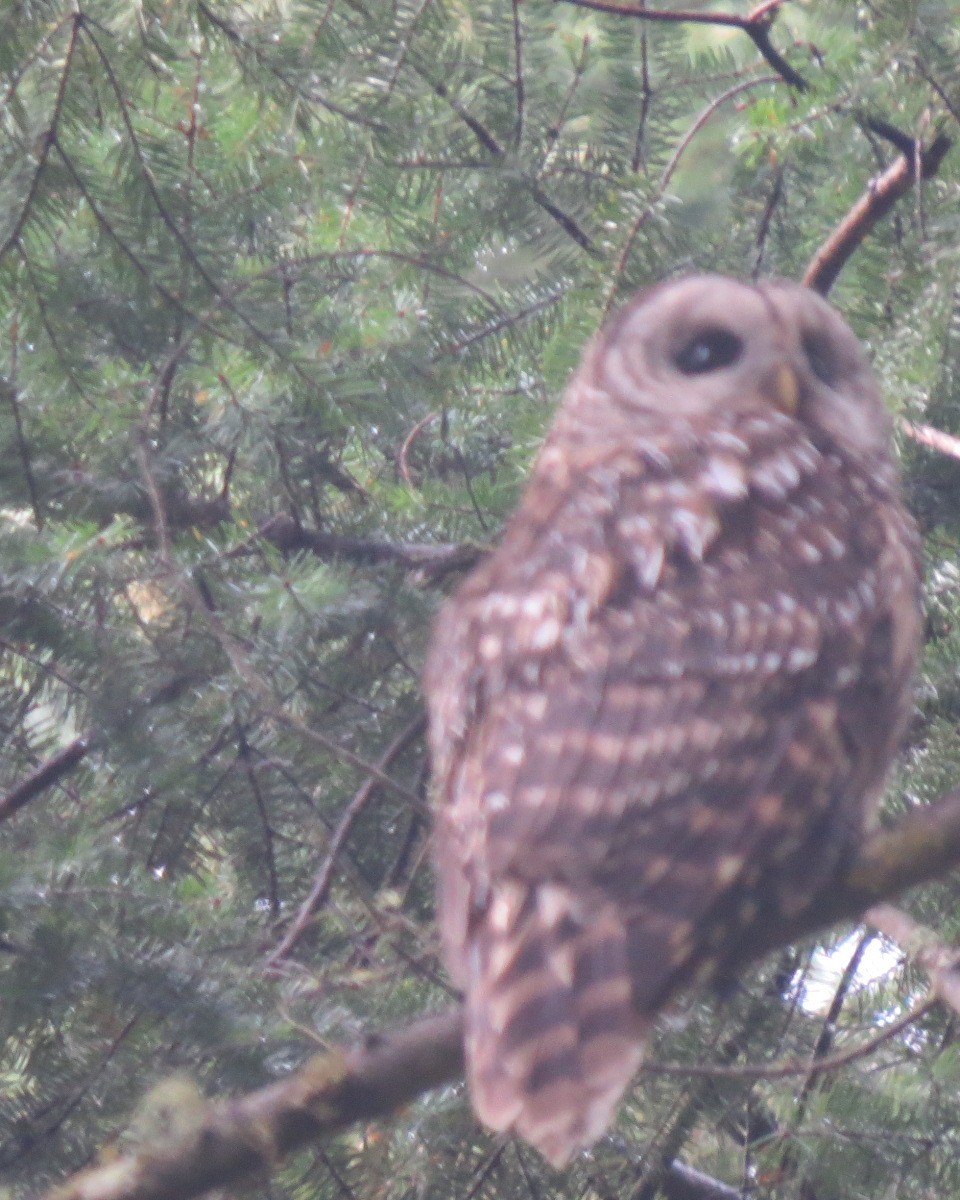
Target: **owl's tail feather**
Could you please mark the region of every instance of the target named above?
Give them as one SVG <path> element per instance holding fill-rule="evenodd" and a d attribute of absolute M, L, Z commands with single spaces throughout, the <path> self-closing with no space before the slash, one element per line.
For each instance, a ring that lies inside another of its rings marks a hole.
<path fill-rule="evenodd" d="M 632 1005 L 627 956 L 627 934 L 622 919 L 612 906 L 587 911 L 584 902 L 559 883 L 533 886 L 501 885 L 474 947 L 467 989 L 467 1049 L 468 1077 L 475 1111 L 482 1122 L 496 1130 L 517 1132 L 534 1145 L 557 1168 L 598 1139 L 612 1121 L 619 1101 L 641 1062 L 643 1037 L 650 1024 L 638 1017 Z"/>

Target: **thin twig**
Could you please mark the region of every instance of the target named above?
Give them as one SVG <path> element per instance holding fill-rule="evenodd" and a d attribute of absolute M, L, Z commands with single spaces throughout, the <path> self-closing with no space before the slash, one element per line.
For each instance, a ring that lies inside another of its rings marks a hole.
<path fill-rule="evenodd" d="M 410 487 L 414 487 L 413 480 L 409 469 L 408 456 L 414 442 L 422 431 L 439 415 L 435 412 L 430 412 L 415 424 L 402 443 L 398 456 L 398 468 L 405 483 Z"/>
<path fill-rule="evenodd" d="M 268 900 L 271 916 L 276 918 L 281 908 L 279 887 L 274 844 L 275 836 L 264 797 L 251 756 L 251 748 L 242 729 L 238 738 L 238 759 L 246 776 L 259 816 L 262 830 L 268 881 Z"/>
<path fill-rule="evenodd" d="M 511 0 L 513 33 L 514 71 L 514 85 L 516 100 L 516 116 L 513 141 L 515 148 L 519 148 L 523 138 L 525 114 L 525 87 L 523 65 L 523 36 L 519 8 L 520 0 Z"/>
<path fill-rule="evenodd" d="M 608 315 L 616 303 L 619 283 L 625 270 L 640 230 L 653 214 L 682 158 L 697 134 L 725 102 L 733 97 L 760 85 L 777 85 L 783 83 L 779 76 L 765 75 L 740 81 L 710 101 L 698 115 L 680 140 L 662 172 L 654 192 L 643 210 L 632 223 L 612 272 L 603 315 Z"/>
<path fill-rule="evenodd" d="M 14 344 L 11 350 L 11 378 L 8 387 L 0 387 L 0 392 L 5 392 L 8 396 L 13 419 L 17 444 L 35 523 L 38 529 L 43 529 L 44 523 L 40 494 L 33 468 L 29 444 L 26 435 L 16 382 L 17 374 L 17 331 L 13 334 Z"/>
<path fill-rule="evenodd" d="M 379 780 L 371 775 L 363 783 L 345 809 L 330 839 L 326 857 L 316 874 L 310 890 L 281 940 L 266 961 L 267 968 L 273 967 L 288 955 L 309 924 L 313 916 L 323 904 L 329 889 L 337 859 L 354 824 L 376 791 Z M 425 717 L 420 713 L 391 743 L 376 764 L 378 772 L 385 773 L 397 758 L 422 734 L 425 727 Z"/>
<path fill-rule="evenodd" d="M 24 202 L 9 234 L 0 247 L 0 260 L 9 249 L 18 243 L 36 199 L 51 149 L 55 142 L 65 100 L 67 85 L 71 75 L 74 57 L 77 49 L 80 31 L 84 23 L 84 15 L 78 11 L 72 17 L 70 38 L 64 56 L 52 112 L 47 128 L 38 140 L 39 152 L 37 162 Z"/>
<path fill-rule="evenodd" d="M 772 1080 L 802 1075 L 809 1078 L 834 1070 L 868 1055 L 914 1023 L 938 1004 L 938 998 L 931 994 L 916 1003 L 900 1017 L 888 1025 L 878 1034 L 844 1051 L 812 1061 L 808 1059 L 789 1061 L 777 1064 L 711 1065 L 679 1063 L 645 1062 L 641 1067 L 642 1072 L 656 1075 L 689 1076 L 708 1078 L 742 1078 Z"/>

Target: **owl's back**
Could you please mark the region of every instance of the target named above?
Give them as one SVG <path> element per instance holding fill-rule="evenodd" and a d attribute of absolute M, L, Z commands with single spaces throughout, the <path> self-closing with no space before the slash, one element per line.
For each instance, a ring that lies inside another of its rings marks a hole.
<path fill-rule="evenodd" d="M 809 903 L 838 871 L 875 804 L 907 717 L 919 629 L 916 542 L 887 450 L 843 447 L 779 409 L 633 412 L 584 381 L 580 374 L 538 459 L 528 489 L 497 550 L 466 582 L 440 616 L 425 676 L 438 792 L 437 853 L 441 929 L 448 965 L 466 995 L 468 1067 L 474 1104 L 486 1124 L 523 1133 L 557 1164 L 601 1134 L 639 1062 L 645 1029 L 679 988 L 731 970 L 744 937 Z"/>

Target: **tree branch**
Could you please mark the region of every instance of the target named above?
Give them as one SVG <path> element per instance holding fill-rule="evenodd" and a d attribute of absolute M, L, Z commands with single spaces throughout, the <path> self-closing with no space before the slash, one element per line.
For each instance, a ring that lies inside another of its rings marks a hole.
<path fill-rule="evenodd" d="M 828 293 L 847 261 L 876 225 L 917 182 L 934 177 L 952 144 L 951 139 L 941 132 L 925 149 L 918 140 L 913 154 L 900 156 L 878 177 L 870 182 L 864 192 L 814 255 L 803 276 L 803 283 L 824 295 Z"/>
<path fill-rule="evenodd" d="M 305 1144 L 358 1121 L 386 1115 L 423 1092 L 459 1077 L 463 1069 L 461 1019 L 456 1010 L 418 1022 L 389 1038 L 375 1038 L 351 1052 L 317 1055 L 286 1081 L 265 1087 L 238 1099 L 206 1106 L 180 1136 L 146 1146 L 132 1155 L 81 1172 L 49 1194 L 49 1200 L 183 1200 L 273 1166 L 279 1157 Z"/>
<path fill-rule="evenodd" d="M 87 754 L 90 748 L 89 738 L 79 737 L 41 764 L 23 780 L 0 798 L 0 821 L 7 819 L 22 808 L 38 794 L 52 786 L 73 769 Z"/>
<path fill-rule="evenodd" d="M 960 438 L 926 424 L 911 422 L 904 418 L 899 421 L 899 428 L 910 438 L 920 444 L 956 459 L 960 459 Z"/>
<path fill-rule="evenodd" d="M 309 892 L 278 944 L 266 960 L 266 968 L 273 968 L 289 954 L 326 898 L 338 857 L 357 819 L 376 791 L 378 780 L 372 776 L 368 776 L 345 809 L 330 839 L 326 857 L 315 877 Z M 419 714 L 396 737 L 376 764 L 378 771 L 386 772 L 406 749 L 423 734 L 426 724 L 425 714 Z"/>
<path fill-rule="evenodd" d="M 578 7 L 654 22 L 704 24 L 732 27 L 740 29 L 750 38 L 761 55 L 785 82 L 800 91 L 806 90 L 809 86 L 803 76 L 795 70 L 772 44 L 770 33 L 776 11 L 785 0 L 766 0 L 745 17 L 735 14 L 689 10 L 655 9 L 645 7 L 642 0 L 636 3 L 615 2 L 611 0 L 560 0 Z"/>
<path fill-rule="evenodd" d="M 956 947 L 946 946 L 933 931 L 915 921 L 907 914 L 891 905 L 883 903 L 873 906 L 865 915 L 866 922 L 898 946 L 908 958 L 928 973 L 933 994 L 956 1013 L 960 1013 L 960 952 Z"/>
<path fill-rule="evenodd" d="M 462 1022 L 458 1008 L 419 1021 L 389 1036 L 374 1035 L 358 1048 L 316 1056 L 288 1079 L 234 1100 L 208 1103 L 186 1134 L 80 1173 L 49 1194 L 47 1200 L 184 1200 L 274 1165 L 279 1158 L 302 1145 L 361 1121 L 388 1115 L 433 1088 L 460 1079 L 463 1071 Z M 873 834 L 862 845 L 844 874 L 806 913 L 744 941 L 737 962 L 746 961 L 837 921 L 859 918 L 868 907 L 948 871 L 960 863 L 960 792 L 957 788 L 934 805 L 911 812 L 892 829 Z"/>
<path fill-rule="evenodd" d="M 665 1175 L 660 1184 L 660 1190 L 668 1200 L 746 1200 L 746 1193 L 677 1161 L 673 1161 L 666 1169 Z"/>
<path fill-rule="evenodd" d="M 484 553 L 483 547 L 468 543 L 409 543 L 352 537 L 306 528 L 287 514 L 278 514 L 260 525 L 256 535 L 283 551 L 307 550 L 322 559 L 342 559 L 364 566 L 394 564 L 407 568 L 441 573 L 452 570 L 466 570 L 475 564 Z M 235 557 L 249 550 L 249 542 L 228 552 L 228 557 Z"/>

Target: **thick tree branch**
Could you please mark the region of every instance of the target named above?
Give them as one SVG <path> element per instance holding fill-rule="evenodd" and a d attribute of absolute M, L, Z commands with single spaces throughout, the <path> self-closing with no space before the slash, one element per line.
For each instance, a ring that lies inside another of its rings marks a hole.
<path fill-rule="evenodd" d="M 36 796 L 56 783 L 73 769 L 88 753 L 90 746 L 89 738 L 80 737 L 42 763 L 22 781 L 0 798 L 0 821 L 7 819 L 22 808 Z"/>
<path fill-rule="evenodd" d="M 770 950 L 843 920 L 857 919 L 873 905 L 896 896 L 912 887 L 942 875 L 960 864 L 960 788 L 946 794 L 935 804 L 914 810 L 893 828 L 873 834 L 862 845 L 846 872 L 829 891 L 820 896 L 812 908 L 791 921 L 763 931 L 742 943 L 741 961 L 755 959 Z"/>
<path fill-rule="evenodd" d="M 284 1154 L 357 1121 L 386 1115 L 423 1092 L 459 1077 L 463 1070 L 461 1017 L 456 1010 L 418 1022 L 389 1038 L 376 1038 L 351 1052 L 317 1055 L 288 1080 L 261 1089 L 236 1100 L 206 1106 L 181 1136 L 143 1147 L 138 1153 L 81 1172 L 50 1194 L 50 1200 L 183 1200 L 270 1167 Z"/>
<path fill-rule="evenodd" d="M 461 1012 L 455 1009 L 418 1022 L 387 1037 L 375 1036 L 356 1049 L 317 1056 L 287 1080 L 231 1101 L 210 1103 L 185 1136 L 143 1148 L 137 1153 L 80 1173 L 50 1194 L 47 1200 L 184 1200 L 257 1171 L 269 1169 L 282 1155 L 358 1121 L 385 1116 L 435 1087 L 460 1079 L 463 1069 Z M 743 962 L 842 919 L 857 919 L 871 906 L 960 865 L 960 788 L 931 806 L 911 812 L 895 828 L 869 836 L 836 886 L 820 896 L 811 911 L 743 942 L 739 959 Z"/>
<path fill-rule="evenodd" d="M 828 293 L 848 260 L 877 224 L 916 183 L 934 177 L 952 144 L 951 139 L 941 132 L 925 149 L 918 140 L 911 155 L 902 154 L 878 177 L 870 182 L 865 191 L 814 255 L 803 276 L 803 283 L 824 295 Z"/>

